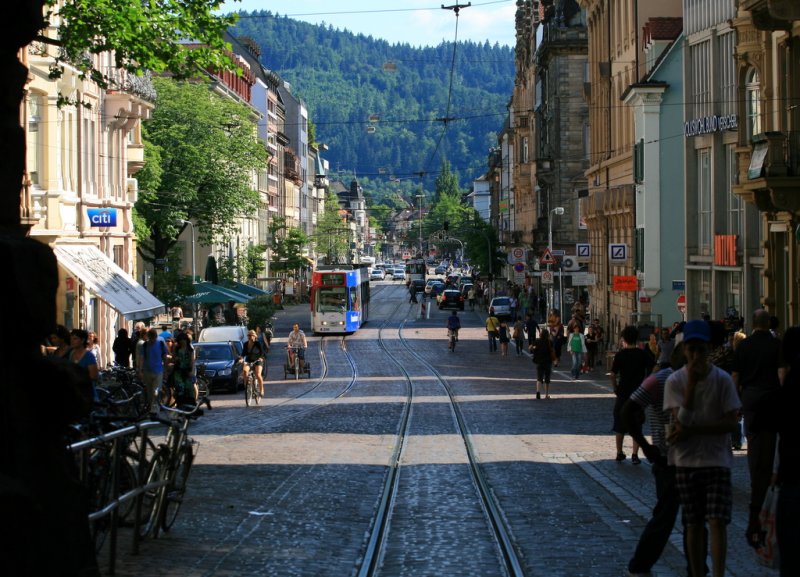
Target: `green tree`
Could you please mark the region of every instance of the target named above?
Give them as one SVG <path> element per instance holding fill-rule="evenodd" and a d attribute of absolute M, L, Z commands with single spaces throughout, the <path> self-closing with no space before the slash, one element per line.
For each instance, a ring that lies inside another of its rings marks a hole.
<path fill-rule="evenodd" d="M 435 186 L 434 203 L 438 202 L 443 196 L 450 196 L 460 199 L 461 193 L 459 187 L 457 174 L 451 172 L 449 161 L 445 160 L 442 163 L 441 170 L 435 181 Z"/>
<path fill-rule="evenodd" d="M 337 195 L 329 188 L 326 193 L 326 197 L 323 214 L 319 215 L 314 237 L 314 244 L 318 253 L 324 253 L 326 262 L 330 264 L 340 262 L 341 257 L 346 259 L 349 252 L 349 231 L 341 215 Z"/>
<path fill-rule="evenodd" d="M 251 188 L 253 171 L 265 167 L 267 151 L 257 138 L 248 107 L 213 94 L 205 83 L 181 82 L 164 78 L 155 78 L 158 98 L 152 118 L 143 124 L 143 137 L 147 145 L 145 166 L 137 175 L 141 190 L 135 208 L 145 225 L 138 248 L 144 260 L 155 264 L 161 261 L 175 244 L 182 229 L 176 222 L 189 219 L 195 223 L 199 241 L 208 244 L 215 240 L 227 240 L 241 216 L 253 213 L 257 207 L 258 193 Z"/>
<path fill-rule="evenodd" d="M 309 237 L 299 228 L 287 226 L 285 218 L 276 216 L 269 224 L 269 234 L 271 241 L 271 249 L 270 271 L 289 273 L 308 266 L 308 262 L 304 254 L 304 249 L 309 243 Z"/>
<path fill-rule="evenodd" d="M 477 212 L 473 211 L 471 220 L 463 222 L 459 233 L 463 236 L 466 254 L 473 266 L 477 266 L 483 276 L 492 273 L 496 277 L 504 264 L 504 254 L 498 251 L 499 243 L 497 231 L 478 216 Z"/>

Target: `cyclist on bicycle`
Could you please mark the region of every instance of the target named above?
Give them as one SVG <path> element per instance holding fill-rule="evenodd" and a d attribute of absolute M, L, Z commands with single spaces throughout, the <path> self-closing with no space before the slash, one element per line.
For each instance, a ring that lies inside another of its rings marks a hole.
<path fill-rule="evenodd" d="M 257 341 L 257 334 L 254 330 L 248 331 L 248 339 L 243 348 L 244 363 L 243 372 L 243 379 L 246 384 L 251 366 L 252 367 L 258 384 L 261 396 L 264 396 L 264 386 L 262 373 L 266 352 L 261 342 Z"/>
<path fill-rule="evenodd" d="M 304 372 L 304 367 L 305 363 L 304 358 L 305 349 L 307 348 L 307 341 L 304 332 L 299 328 L 299 324 L 295 323 L 287 339 L 287 349 L 289 352 L 289 356 L 290 366 L 292 366 L 294 360 L 292 355 L 295 351 L 299 358 L 299 369 L 301 373 Z"/>
<path fill-rule="evenodd" d="M 457 314 L 457 311 L 453 310 L 451 316 L 447 320 L 448 337 L 451 331 L 454 333 L 456 342 L 458 339 L 458 332 L 461 327 L 460 319 Z"/>

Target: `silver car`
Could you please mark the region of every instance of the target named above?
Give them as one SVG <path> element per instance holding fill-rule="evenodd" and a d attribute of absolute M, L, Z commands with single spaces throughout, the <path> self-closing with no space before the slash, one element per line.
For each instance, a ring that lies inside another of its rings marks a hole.
<path fill-rule="evenodd" d="M 505 296 L 502 296 L 493 298 L 490 304 L 490 309 L 494 309 L 494 313 L 497 318 L 501 320 L 504 319 L 510 319 L 511 315 L 510 298 Z"/>

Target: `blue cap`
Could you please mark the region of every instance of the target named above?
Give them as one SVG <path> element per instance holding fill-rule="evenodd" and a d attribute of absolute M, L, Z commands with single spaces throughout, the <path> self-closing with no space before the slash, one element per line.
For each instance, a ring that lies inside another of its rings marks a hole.
<path fill-rule="evenodd" d="M 687 321 L 683 328 L 683 341 L 685 342 L 693 340 L 697 340 L 705 342 L 710 342 L 711 338 L 711 333 L 709 324 L 706 321 L 700 320 Z"/>

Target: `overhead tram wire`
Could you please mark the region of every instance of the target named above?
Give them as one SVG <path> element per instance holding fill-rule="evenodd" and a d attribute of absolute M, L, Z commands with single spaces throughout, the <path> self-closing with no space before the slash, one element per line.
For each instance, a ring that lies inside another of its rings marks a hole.
<path fill-rule="evenodd" d="M 435 119 L 443 124 L 442 131 L 430 156 L 425 170 L 420 174 L 430 172 L 433 163 L 438 155 L 441 144 L 447 132 L 449 122 L 456 120 L 450 116 L 455 72 L 456 61 L 458 45 L 458 30 L 460 10 L 472 6 L 471 1 L 464 5 L 457 3 L 450 6 L 441 5 L 441 9 L 448 10 L 453 10 L 456 17 L 456 21 L 453 44 L 446 109 L 444 117 Z"/>

